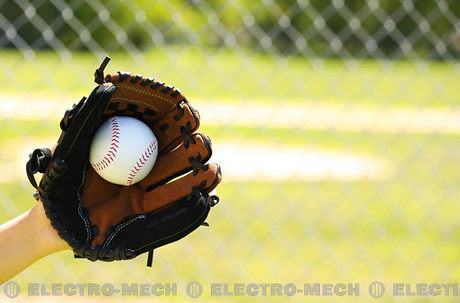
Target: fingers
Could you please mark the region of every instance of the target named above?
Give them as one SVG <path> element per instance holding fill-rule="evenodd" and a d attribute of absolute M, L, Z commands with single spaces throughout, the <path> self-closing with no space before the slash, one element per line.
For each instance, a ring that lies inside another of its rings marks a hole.
<path fill-rule="evenodd" d="M 132 75 L 126 72 L 117 72 L 119 73 L 107 75 L 105 80 L 112 83 L 116 86 L 116 90 L 104 112 L 107 116 L 128 115 L 146 121 L 156 122 L 160 120 L 168 113 L 175 108 L 178 103 L 185 99 L 184 95 L 177 89 L 160 81 L 140 75 Z"/>
<path fill-rule="evenodd" d="M 194 187 L 198 187 L 202 192 L 211 192 L 220 182 L 222 177 L 220 167 L 216 164 L 207 164 L 207 170 L 200 170 L 196 176 L 190 173 L 178 179 L 166 184 L 160 186 L 145 194 L 143 204 L 143 212 L 149 212 L 156 211 L 165 207 L 171 203 L 187 196 L 192 193 Z"/>
<path fill-rule="evenodd" d="M 167 182 L 192 170 L 197 173 L 199 169 L 203 169 L 205 165 L 203 164 L 208 161 L 212 154 L 210 138 L 204 134 L 197 133 L 192 136 L 194 142 L 187 147 L 183 144 L 176 149 L 158 158 L 152 170 L 146 178 L 139 182 L 139 186 L 145 190 L 149 191 L 158 186 Z"/>
<path fill-rule="evenodd" d="M 162 185 L 147 193 L 140 191 L 136 185 L 132 186 L 118 186 L 102 180 L 92 168 L 88 168 L 88 177 L 83 195 L 83 206 L 88 210 L 91 223 L 97 226 L 98 231 L 91 243 L 93 247 L 102 244 L 107 235 L 106 234 L 109 228 L 119 223 L 128 216 L 156 211 L 192 193 L 194 187 L 202 186 L 201 190 L 205 192 L 209 192 L 218 185 L 221 180 L 221 176 L 220 167 L 216 164 L 209 164 L 207 170 L 200 170 L 197 175 L 190 173 L 181 178 L 166 184 Z"/>
<path fill-rule="evenodd" d="M 214 163 L 210 163 L 212 164 L 208 164 L 210 168 L 209 169 L 213 171 L 215 171 L 215 176 L 216 176 L 213 182 L 206 183 L 204 187 L 200 190 L 203 192 L 207 193 L 211 193 L 219 184 L 222 180 L 222 173 L 221 168 L 218 164 Z"/>
<path fill-rule="evenodd" d="M 190 143 L 190 135 L 198 129 L 200 117 L 198 112 L 187 102 L 181 102 L 178 106 L 163 119 L 154 125 L 152 129 L 159 143 L 159 153 L 164 154 L 176 148 L 179 144 L 183 142 L 188 146 Z"/>

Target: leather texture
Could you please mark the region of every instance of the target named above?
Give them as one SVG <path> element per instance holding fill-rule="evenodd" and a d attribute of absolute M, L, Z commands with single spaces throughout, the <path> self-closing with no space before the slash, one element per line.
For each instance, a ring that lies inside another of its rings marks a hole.
<path fill-rule="evenodd" d="M 37 150 L 32 155 L 27 166 L 28 176 L 33 180 L 33 174 L 47 167 L 38 186 L 31 181 L 38 191 L 38 195 L 53 226 L 59 234 L 73 249 L 76 256 L 93 260 L 113 261 L 133 258 L 140 254 L 184 237 L 204 223 L 212 206 L 218 202 L 218 198 L 209 194 L 222 180 L 221 166 L 209 162 L 212 154 L 211 140 L 207 135 L 197 132 L 200 125 L 200 115 L 179 90 L 160 81 L 124 72 L 120 72 L 103 77 L 103 67 L 95 72 L 99 84 L 92 93 L 66 112 L 60 124 L 62 133 L 51 155 Z M 91 138 L 98 126 L 111 116 L 130 116 L 141 120 L 151 128 L 158 140 L 159 154 L 152 171 L 140 182 L 130 186 L 116 185 L 102 179 L 88 163 L 88 154 Z"/>

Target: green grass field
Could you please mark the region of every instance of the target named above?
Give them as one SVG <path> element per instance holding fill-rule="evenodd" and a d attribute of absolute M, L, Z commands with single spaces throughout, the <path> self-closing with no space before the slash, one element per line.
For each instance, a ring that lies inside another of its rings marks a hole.
<path fill-rule="evenodd" d="M 458 211 L 460 147 L 460 135 L 397 133 L 323 131 L 267 128 L 204 126 L 203 130 L 211 137 L 223 141 L 249 140 L 255 142 L 307 147 L 311 146 L 368 153 L 389 159 L 397 168 L 391 178 L 381 181 L 363 180 L 355 182 L 322 181 L 273 183 L 255 180 L 251 182 L 226 182 L 223 166 L 223 183 L 219 188 L 220 203 L 209 216 L 210 228 L 201 228 L 184 240 L 157 250 L 153 269 L 145 268 L 146 256 L 124 263 L 93 263 L 73 259 L 70 252 L 60 253 L 39 261 L 14 279 L 23 285 L 29 282 L 115 283 L 128 282 L 148 283 L 173 282 L 183 285 L 191 281 L 199 281 L 205 285 L 214 282 L 273 283 L 344 282 L 368 284 L 376 279 L 385 283 L 402 282 L 457 282 L 460 275 L 460 216 Z M 152 73 L 164 81 L 173 83 L 191 98 L 213 102 L 235 102 L 244 106 L 245 102 L 266 102 L 282 105 L 286 102 L 318 102 L 322 104 L 348 103 L 353 106 L 455 107 L 458 103 L 458 78 L 453 65 L 443 63 L 358 61 L 354 62 L 322 61 L 321 67 L 297 58 L 277 60 L 269 57 L 226 52 L 203 53 L 197 50 L 162 49 L 145 53 L 145 61 L 136 61 L 121 54 L 115 54 L 108 68 L 135 71 L 147 75 Z M 19 53 L 0 51 L 0 63 L 4 68 L 0 80 L 3 84 L 0 95 L 65 97 L 68 104 L 76 101 L 93 86 L 91 76 L 97 62 L 94 56 L 76 53 L 67 64 L 51 53 L 38 53 L 32 61 L 24 61 Z M 0 120 L 0 146 L 10 146 L 23 138 L 47 138 L 56 134 L 58 117 L 52 121 L 42 120 L 23 120 L 13 117 Z M 2 183 L 0 187 L 0 218 L 3 222 L 33 206 L 32 187 L 25 183 Z M 451 297 L 438 298 L 405 298 L 403 302 L 455 302 Z M 339 302 L 369 302 L 368 295 L 357 298 L 340 298 Z M 0 162 L 7 162 L 12 151 L 0 148 Z M 216 298 L 225 302 L 247 302 L 249 298 Z M 338 298 L 307 298 L 312 302 L 334 301 Z M 280 298 L 257 297 L 253 300 L 279 302 Z M 183 292 L 181 296 L 169 299 L 173 301 L 188 301 Z M 205 293 L 203 298 L 212 303 L 217 300 Z M 397 300 L 387 296 L 378 302 L 392 302 Z M 281 298 L 296 303 L 299 297 Z M 43 80 L 41 71 L 50 76 Z"/>
<path fill-rule="evenodd" d="M 313 101 L 323 103 L 347 103 L 351 105 L 392 106 L 450 106 L 459 104 L 457 94 L 459 82 L 458 77 L 459 63 L 399 61 L 345 60 L 318 60 L 307 61 L 303 58 L 283 58 L 252 54 L 242 51 L 207 50 L 186 48 L 162 48 L 147 52 L 139 57 L 132 57 L 122 53 L 110 54 L 113 60 L 107 68 L 108 73 L 118 70 L 132 71 L 146 75 L 151 75 L 180 88 L 190 99 L 197 98 L 222 102 L 249 101 L 279 102 L 289 101 L 298 102 Z M 36 52 L 33 58 L 25 60 L 19 52 L 0 50 L 0 60 L 4 71 L 0 76 L 2 84 L 2 94 L 24 94 L 24 90 L 34 96 L 54 96 L 85 95 L 93 85 L 92 76 L 100 61 L 91 53 L 73 53 L 71 59 L 64 61 L 53 52 Z"/>

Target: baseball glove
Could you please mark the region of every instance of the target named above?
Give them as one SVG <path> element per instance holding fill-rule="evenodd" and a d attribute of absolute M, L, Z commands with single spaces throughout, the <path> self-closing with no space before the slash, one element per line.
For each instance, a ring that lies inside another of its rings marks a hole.
<path fill-rule="evenodd" d="M 209 193 L 221 182 L 221 170 L 217 164 L 207 164 L 212 152 L 210 138 L 204 134 L 195 132 L 199 128 L 200 116 L 178 89 L 157 80 L 124 72 L 104 76 L 103 72 L 110 58 L 106 57 L 95 73 L 95 82 L 99 84 L 88 97 L 83 99 L 71 109 L 66 111 L 60 123 L 62 132 L 53 151 L 43 148 L 35 149 L 25 167 L 31 184 L 37 189 L 35 197 L 43 203 L 46 214 L 59 234 L 72 248 L 76 257 L 83 257 L 92 261 L 99 260 L 108 261 L 130 259 L 149 251 L 147 265 L 151 266 L 154 249 L 183 238 L 201 225 L 208 225 L 205 221 L 211 208 L 219 201 L 218 197 Z M 151 172 L 140 182 L 130 186 L 122 186 L 110 183 L 101 178 L 89 164 L 89 149 L 92 136 L 99 125 L 112 116 L 130 116 L 141 120 L 151 128 L 158 140 L 158 158 Z M 38 172 L 44 173 L 38 186 L 33 175 Z"/>

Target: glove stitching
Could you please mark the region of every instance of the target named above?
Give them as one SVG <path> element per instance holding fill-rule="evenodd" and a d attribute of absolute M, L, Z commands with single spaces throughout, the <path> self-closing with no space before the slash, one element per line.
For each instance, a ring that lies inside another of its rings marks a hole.
<path fill-rule="evenodd" d="M 79 202 L 78 206 L 77 211 L 79 215 L 82 219 L 84 222 L 87 234 L 86 239 L 86 243 L 89 243 L 90 241 L 90 236 L 91 234 L 89 221 L 83 213 L 82 211 L 83 209 L 82 204 L 83 206 L 83 201 L 81 197 L 81 195 L 82 189 L 86 180 L 86 172 L 87 166 L 86 164 L 83 170 L 82 182 L 77 193 L 77 195 Z"/>
<path fill-rule="evenodd" d="M 191 137 L 192 129 L 191 122 L 189 121 L 188 120 L 185 126 L 181 126 L 180 129 L 184 142 L 184 144 L 183 142 L 185 148 L 189 148 L 189 144 L 192 143 L 192 144 L 196 144 L 196 141 L 194 137 L 192 135 Z"/>
<path fill-rule="evenodd" d="M 139 101 L 140 100 L 135 100 L 127 98 L 119 97 L 113 97 L 112 96 L 111 101 L 116 100 L 126 101 L 143 105 L 144 106 L 149 108 L 153 108 L 157 113 L 159 110 L 157 107 L 153 106 L 152 105 L 145 102 Z"/>
<path fill-rule="evenodd" d="M 144 90 L 135 88 L 130 86 L 120 85 L 119 88 L 122 88 L 136 92 L 148 95 L 154 97 L 158 98 L 171 104 L 171 105 L 175 105 L 177 103 L 172 101 L 167 98 L 165 98 L 159 95 L 150 93 Z"/>
<path fill-rule="evenodd" d="M 147 217 L 144 215 L 139 215 L 122 224 L 118 226 L 117 227 L 115 231 L 106 239 L 104 245 L 103 243 L 103 248 L 107 248 L 110 243 L 114 238 L 119 231 L 130 224 L 139 219 Z"/>
<path fill-rule="evenodd" d="M 209 166 L 201 161 L 204 160 L 199 152 L 196 157 L 189 157 L 189 163 L 191 163 L 193 172 L 193 174 L 195 177 L 198 173 L 200 169 L 207 171 L 209 168 Z"/>

